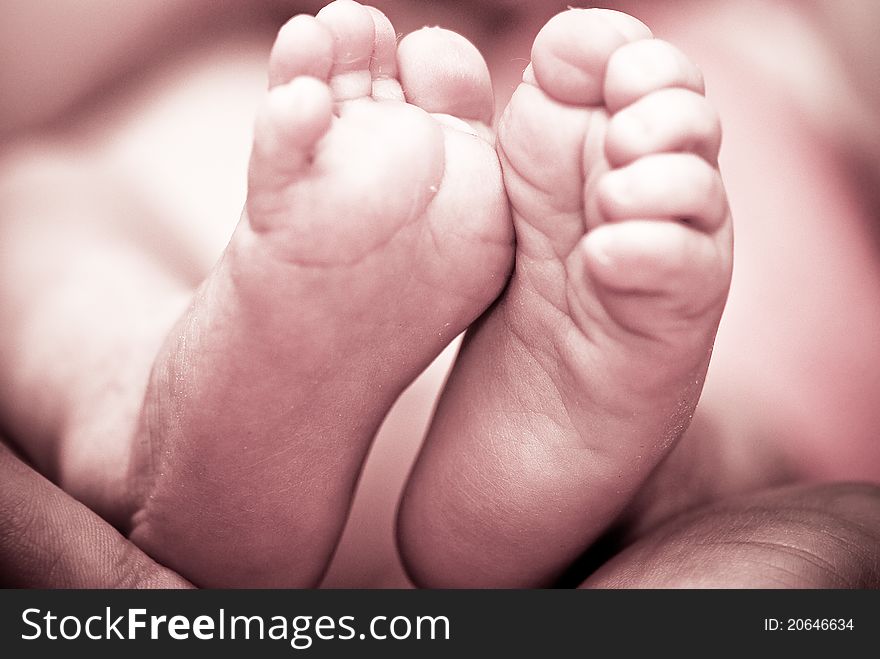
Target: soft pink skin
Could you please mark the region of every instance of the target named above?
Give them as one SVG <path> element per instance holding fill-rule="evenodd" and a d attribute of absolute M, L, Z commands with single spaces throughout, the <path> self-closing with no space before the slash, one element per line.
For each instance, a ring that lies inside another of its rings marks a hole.
<path fill-rule="evenodd" d="M 383 14 L 348 0 L 337 0 L 314 17 L 296 16 L 281 30 L 270 60 L 270 91 L 257 119 L 246 209 L 229 247 L 168 339 L 154 367 L 130 476 L 142 497 L 130 538 L 152 555 L 202 586 L 314 586 L 320 580 L 341 532 L 364 457 L 379 424 L 403 388 L 496 297 L 507 277 L 512 255 L 512 234 L 499 164 L 491 144 L 478 136 L 492 116 L 492 95 L 486 66 L 473 46 L 454 33 L 430 29 L 411 35 L 397 48 L 395 31 Z M 408 83 L 406 103 L 398 78 Z"/>
<path fill-rule="evenodd" d="M 721 136 L 717 116 L 702 96 L 702 78 L 694 65 L 669 44 L 651 39 L 646 27 L 627 15 L 601 10 L 571 10 L 552 19 L 536 38 L 531 62 L 499 125 L 499 147 L 518 238 L 515 273 L 503 297 L 470 333 L 448 383 L 400 509 L 400 537 L 403 557 L 416 583 L 431 586 L 546 586 L 608 526 L 687 427 L 700 393 L 731 275 L 731 224 L 716 159 Z"/>
<path fill-rule="evenodd" d="M 65 28 L 63 42 L 47 30 L 21 30 L 10 20 L 0 26 L 16 56 L 2 67 L 9 92 L 1 109 L 3 130 L 16 129 L 16 112 L 29 123 L 47 121 L 50 127 L 5 144 L 0 195 L 3 258 L 0 369 L 4 429 L 41 471 L 107 518 L 116 519 L 128 492 L 126 446 L 117 439 L 128 435 L 157 346 L 226 243 L 245 196 L 239 187 L 250 143 L 251 99 L 261 96 L 271 32 L 242 19 L 238 3 L 165 2 L 172 11 L 141 14 L 129 3 L 70 5 L 60 22 L 57 3 L 32 2 L 20 7 L 38 14 L 32 25 L 50 21 Z M 790 480 L 880 478 L 879 409 L 876 403 L 880 314 L 880 280 L 870 193 L 876 189 L 877 122 L 850 98 L 826 86 L 828 74 L 844 84 L 851 77 L 813 68 L 811 46 L 836 58 L 845 52 L 871 94 L 875 66 L 866 66 L 860 44 L 875 58 L 874 42 L 842 34 L 840 43 L 827 39 L 825 27 L 841 28 L 849 18 L 867 30 L 863 9 L 844 3 L 817 3 L 826 16 L 811 22 L 807 3 L 636 3 L 628 9 L 699 61 L 726 126 L 722 168 L 738 222 L 736 279 L 694 424 L 630 508 L 631 533 L 641 534 L 657 520 L 704 502 Z M 359 487 L 358 503 L 326 584 L 357 587 L 406 584 L 392 543 L 392 508 L 443 376 L 444 360 L 406 394 L 383 429 Z M 469 5 L 450 3 L 387 3 L 399 30 L 406 32 L 427 23 L 456 28 L 479 45 L 490 61 L 500 102 L 509 96 L 520 76 L 533 37 L 553 3 L 517 3 L 535 14 L 500 30 Z M 789 74 L 809 77 L 808 89 L 821 99 L 829 123 L 817 126 Z M 40 71 L 27 90 L 16 86 L 18 65 Z M 304 4 L 282 4 L 277 24 Z M 264 5 L 248 4 L 248 15 L 263 13 Z M 865 155 L 857 163 L 842 144 Z M 236 33 L 216 28 L 231 19 Z M 164 48 L 156 50 L 157 21 Z M 63 510 L 43 524 L 57 525 Z"/>
<path fill-rule="evenodd" d="M 712 587 L 847 587 L 876 588 L 880 583 L 880 492 L 875 486 L 798 487 L 741 498 L 685 516 L 651 533 L 596 572 L 583 586 L 593 588 Z M 0 443 L 0 536 L 0 583 L 3 587 L 64 588 L 189 588 L 191 583 L 152 560 L 98 516 L 27 466 Z"/>

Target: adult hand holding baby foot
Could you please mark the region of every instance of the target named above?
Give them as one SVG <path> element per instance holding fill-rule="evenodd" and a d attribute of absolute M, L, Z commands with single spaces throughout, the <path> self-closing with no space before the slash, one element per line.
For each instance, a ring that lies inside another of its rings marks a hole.
<path fill-rule="evenodd" d="M 247 207 L 234 239 L 155 359 L 121 508 L 135 513 L 132 540 L 198 585 L 305 586 L 317 584 L 336 544 L 369 443 L 394 398 L 452 337 L 483 312 L 505 285 L 512 253 L 506 193 L 511 197 L 517 241 L 515 273 L 497 304 L 475 324 L 450 380 L 402 507 L 400 535 L 405 559 L 418 585 L 549 585 L 613 523 L 676 443 L 696 404 L 730 276 L 730 219 L 716 163 L 720 134 L 716 115 L 702 95 L 702 77 L 690 61 L 630 16 L 599 10 L 565 12 L 549 22 L 533 44 L 532 62 L 500 125 L 500 163 L 489 143 L 492 99 L 487 67 L 473 46 L 454 33 L 434 28 L 417 32 L 397 44 L 394 29 L 378 10 L 338 0 L 314 17 L 297 16 L 280 31 L 270 59 L 270 91 L 257 120 Z M 588 580 L 587 586 L 728 585 L 781 583 L 781 569 L 794 575 L 789 585 L 871 584 L 873 554 L 852 551 L 876 538 L 871 488 L 801 488 L 734 500 L 685 515 L 641 537 Z M 126 583 L 100 565 L 151 565 L 140 550 L 66 504 L 26 508 L 12 495 L 4 512 L 7 562 L 25 585 L 151 584 L 154 576 Z M 50 534 L 55 515 L 68 515 L 69 529 L 114 539 L 93 546 L 92 581 L 71 579 Z M 38 564 L 62 566 L 49 576 L 15 563 L 30 545 L 48 547 Z M 9 457 L 2 463 L 20 485 L 35 478 Z M 33 500 L 59 502 L 57 490 L 33 487 Z M 847 540 L 842 547 L 828 546 L 815 528 Z M 801 563 L 786 562 L 797 530 Z M 158 584 L 178 578 L 159 568 Z"/>
<path fill-rule="evenodd" d="M 20 460 L 4 443 L 0 441 L 0 586 L 18 588 L 155 588 L 176 589 L 193 587 L 186 579 L 157 563 L 86 506 L 71 497 Z"/>
<path fill-rule="evenodd" d="M 880 583 L 879 558 L 876 548 L 880 546 L 879 496 L 875 488 L 848 486 L 797 488 L 750 497 L 685 516 L 650 534 L 611 560 L 591 576 L 583 586 L 594 588 L 710 587 L 766 587 L 875 588 Z M 20 588 L 192 588 L 187 580 L 155 562 L 100 517 L 40 476 L 0 443 L 0 586 Z"/>
<path fill-rule="evenodd" d="M 50 418 L 34 419 L 30 406 L 17 425 L 33 453 L 42 433 L 22 430 L 48 426 L 48 464 L 73 491 L 127 531 L 138 546 L 201 586 L 315 586 L 320 581 L 341 533 L 364 458 L 378 426 L 401 391 L 498 296 L 511 267 L 513 234 L 499 166 L 487 125 L 494 115 L 490 74 L 479 52 L 463 37 L 442 29 L 422 29 L 398 44 L 395 31 L 383 13 L 349 0 L 338 0 L 312 16 L 296 15 L 279 32 L 269 60 L 269 89 L 256 120 L 244 214 L 227 250 L 171 326 L 160 327 L 170 313 L 152 314 L 150 340 L 128 337 L 138 357 L 108 388 L 123 391 L 124 407 L 105 395 L 91 412 L 77 411 L 75 418 L 108 418 L 97 432 L 82 431 L 53 401 Z M 100 446 L 111 446 L 117 459 L 100 463 L 69 457 L 101 454 Z M 133 302 L 168 297 L 155 287 Z M 21 368 L 27 385 L 32 368 Z"/>

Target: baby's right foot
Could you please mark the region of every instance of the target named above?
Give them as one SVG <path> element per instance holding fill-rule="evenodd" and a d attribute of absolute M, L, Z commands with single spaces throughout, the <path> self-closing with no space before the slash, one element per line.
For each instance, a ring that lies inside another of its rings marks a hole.
<path fill-rule="evenodd" d="M 468 335 L 402 503 L 399 534 L 404 558 L 417 583 L 444 586 L 533 586 L 550 584 L 611 522 L 688 425 L 702 387 L 731 272 L 731 224 L 716 162 L 721 130 L 702 93 L 702 78 L 696 68 L 668 43 L 652 39 L 647 27 L 629 16 L 605 10 L 570 10 L 552 19 L 537 36 L 526 73 L 499 126 L 499 147 L 517 235 L 516 271 L 502 299 Z"/>
<path fill-rule="evenodd" d="M 314 17 L 296 16 L 280 32 L 270 60 L 271 89 L 257 121 L 245 214 L 226 252 L 167 342 L 155 366 L 144 405 L 143 428 L 131 476 L 142 496 L 131 537 L 153 557 L 202 586 L 311 586 L 317 584 L 336 544 L 364 456 L 383 417 L 403 388 L 498 295 L 510 271 L 513 235 L 500 167 L 487 127 L 494 110 L 487 67 L 474 47 L 458 35 L 438 29 L 422 30 L 397 43 L 395 31 L 382 13 L 349 0 L 338 0 Z"/>

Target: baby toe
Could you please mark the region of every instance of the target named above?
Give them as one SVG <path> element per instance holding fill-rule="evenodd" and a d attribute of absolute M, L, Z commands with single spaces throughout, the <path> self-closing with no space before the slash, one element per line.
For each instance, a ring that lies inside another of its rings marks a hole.
<path fill-rule="evenodd" d="M 533 75 L 538 84 L 553 98 L 564 103 L 593 106 L 602 104 L 605 73 L 606 67 L 613 53 L 635 36 L 645 38 L 650 37 L 650 31 L 634 18 L 606 10 L 584 9 L 571 9 L 552 18 L 537 35 L 531 53 Z"/>
<path fill-rule="evenodd" d="M 621 110 L 611 118 L 607 130 L 605 145 L 605 154 L 612 167 L 621 167 L 649 154 L 665 152 L 687 152 L 700 156 L 710 163 L 716 163 L 721 142 L 721 127 L 718 113 L 705 97 L 695 92 L 680 88 L 666 88 L 648 94 Z"/>
<path fill-rule="evenodd" d="M 270 87 L 284 84 L 300 76 L 308 76 L 328 81 L 333 63 L 333 37 L 326 27 L 313 16 L 305 15 L 297 15 L 291 19 L 280 29 L 270 55 L 268 76 Z"/>
<path fill-rule="evenodd" d="M 706 232 L 713 232 L 721 226 L 728 214 L 727 200 L 720 173 L 701 157 L 686 153 L 669 153 L 645 156 L 628 165 L 608 172 L 600 180 L 596 189 L 598 209 L 605 221 L 615 222 L 634 219 L 655 219 L 682 220 Z"/>
<path fill-rule="evenodd" d="M 702 94 L 704 90 L 704 81 L 701 71 L 691 60 L 675 47 L 667 42 L 656 39 L 649 39 L 629 43 L 616 50 L 610 57 L 604 82 L 604 96 L 606 105 L 610 112 L 616 112 L 651 92 L 668 87 L 679 87 Z"/>

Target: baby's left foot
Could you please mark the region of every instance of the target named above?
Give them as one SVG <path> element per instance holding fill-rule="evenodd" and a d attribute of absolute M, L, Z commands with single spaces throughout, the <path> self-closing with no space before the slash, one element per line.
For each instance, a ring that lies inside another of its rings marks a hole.
<path fill-rule="evenodd" d="M 517 235 L 516 265 L 512 281 L 497 306 L 471 332 L 449 382 L 401 508 L 400 540 L 405 561 L 418 583 L 445 586 L 531 586 L 549 584 L 607 527 L 688 425 L 701 390 L 731 274 L 731 223 L 716 159 L 720 141 L 719 122 L 703 95 L 702 77 L 694 65 L 669 44 L 653 39 L 647 27 L 629 16 L 605 10 L 570 10 L 552 19 L 536 37 L 531 63 L 499 126 L 499 147 Z"/>

